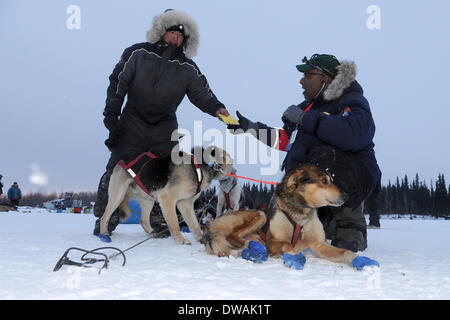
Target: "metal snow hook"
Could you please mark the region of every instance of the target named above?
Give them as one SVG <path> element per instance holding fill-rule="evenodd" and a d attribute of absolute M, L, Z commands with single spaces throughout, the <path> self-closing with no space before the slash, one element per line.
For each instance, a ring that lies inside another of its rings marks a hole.
<path fill-rule="evenodd" d="M 123 256 L 123 261 L 122 266 L 124 266 L 126 262 L 126 258 L 124 252 L 118 248 L 112 247 L 103 247 L 92 250 L 86 250 L 81 248 L 71 247 L 65 251 L 62 257 L 58 261 L 55 266 L 53 270 L 54 272 L 60 270 L 63 265 L 69 265 L 88 268 L 92 268 L 92 265 L 99 262 L 103 262 L 102 268 L 98 269 L 100 275 L 101 270 L 108 268 L 109 259 L 111 256 L 109 257 L 104 253 L 97 251 L 109 249 L 118 251 L 118 253 L 114 254 L 114 258 L 120 254 Z M 82 262 L 78 262 L 68 259 L 68 253 L 73 250 L 84 252 L 84 253 L 80 258 Z M 99 259 L 92 257 L 85 257 L 88 255 L 95 255 L 103 257 Z"/>

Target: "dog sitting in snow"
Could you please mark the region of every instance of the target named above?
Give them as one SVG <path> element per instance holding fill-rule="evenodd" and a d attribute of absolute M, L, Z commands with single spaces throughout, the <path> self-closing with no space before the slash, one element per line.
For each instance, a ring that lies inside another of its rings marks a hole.
<path fill-rule="evenodd" d="M 276 188 L 275 195 L 267 212 L 252 210 L 233 212 L 214 220 L 205 231 L 201 242 L 205 245 L 207 253 L 219 256 L 228 256 L 232 254 L 242 254 L 242 257 L 255 262 L 260 262 L 266 260 L 268 255 L 275 256 L 283 255 L 284 263 L 301 270 L 306 260 L 301 252 L 308 247 L 319 257 L 335 262 L 345 263 L 360 269 L 369 265 L 379 265 L 376 261 L 365 257 L 359 256 L 348 250 L 335 247 L 327 244 L 323 227 L 317 215 L 317 208 L 325 206 L 341 206 L 349 197 L 335 186 L 330 175 L 317 167 L 309 164 L 304 164 L 288 171 Z"/>

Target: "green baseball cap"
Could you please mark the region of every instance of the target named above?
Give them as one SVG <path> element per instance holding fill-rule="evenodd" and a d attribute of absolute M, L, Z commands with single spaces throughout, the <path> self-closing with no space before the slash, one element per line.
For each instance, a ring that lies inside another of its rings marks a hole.
<path fill-rule="evenodd" d="M 297 65 L 296 67 L 298 71 L 302 72 L 306 72 L 311 70 L 316 69 L 334 78 L 338 72 L 337 67 L 340 63 L 335 56 L 326 54 L 313 54 L 310 59 L 307 59 L 306 56 L 302 59 L 303 64 Z"/>

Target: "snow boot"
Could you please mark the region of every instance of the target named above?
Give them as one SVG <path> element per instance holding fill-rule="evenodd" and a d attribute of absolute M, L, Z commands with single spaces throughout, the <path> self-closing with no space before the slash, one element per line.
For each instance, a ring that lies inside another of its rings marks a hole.
<path fill-rule="evenodd" d="M 98 218 L 95 223 L 95 226 L 93 232 L 94 237 L 100 235 L 100 220 L 106 208 L 108 201 L 108 190 L 109 182 L 112 172 L 111 170 L 107 170 L 103 175 L 100 180 L 98 187 L 97 194 L 97 198 L 94 207 L 94 215 Z M 116 228 L 120 221 L 120 214 L 119 209 L 116 209 L 112 215 L 109 222 L 108 227 L 108 232 L 110 236 L 112 232 Z"/>
<path fill-rule="evenodd" d="M 117 226 L 119 224 L 120 220 L 119 210 L 117 209 L 112 215 L 108 224 L 108 232 L 110 236 Z M 99 236 L 100 232 L 100 224 L 101 218 L 98 218 L 95 222 L 93 233 L 94 236 Z"/>
<path fill-rule="evenodd" d="M 331 245 L 336 247 L 345 249 L 349 250 L 353 252 L 364 251 L 367 247 L 367 233 L 362 231 L 363 230 L 358 230 L 354 228 L 347 228 L 337 227 L 336 238 L 332 240 Z"/>
<path fill-rule="evenodd" d="M 336 230 L 333 238 L 332 239 L 331 245 L 352 251 L 352 252 L 363 251 L 367 248 L 367 232 L 366 221 L 363 213 L 364 201 L 356 208 L 344 207 L 335 208 L 333 211 L 336 223 Z"/>

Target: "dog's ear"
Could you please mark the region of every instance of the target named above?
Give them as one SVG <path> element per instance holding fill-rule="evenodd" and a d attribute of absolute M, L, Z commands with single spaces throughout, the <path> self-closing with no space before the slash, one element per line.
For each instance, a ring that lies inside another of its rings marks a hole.
<path fill-rule="evenodd" d="M 233 160 L 229 154 L 224 150 L 222 150 L 223 154 L 223 164 L 226 165 L 233 165 Z"/>
<path fill-rule="evenodd" d="M 306 170 L 302 169 L 297 169 L 296 171 L 291 174 L 286 183 L 287 190 L 290 192 L 294 191 L 296 187 L 300 184 L 307 174 Z"/>
<path fill-rule="evenodd" d="M 203 151 L 203 163 L 208 164 L 213 163 L 215 158 L 216 152 L 215 147 L 213 146 L 207 146 Z"/>

